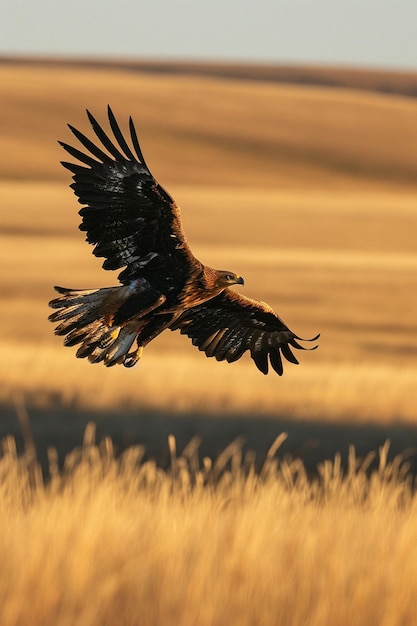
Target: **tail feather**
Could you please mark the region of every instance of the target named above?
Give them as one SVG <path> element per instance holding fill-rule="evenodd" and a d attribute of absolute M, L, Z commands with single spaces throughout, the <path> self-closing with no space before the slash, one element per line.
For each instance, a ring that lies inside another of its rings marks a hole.
<path fill-rule="evenodd" d="M 112 292 L 121 289 L 118 287 L 114 287 L 94 289 L 87 289 L 77 290 L 56 286 L 53 288 L 59 293 L 64 295 L 51 301 L 48 305 L 52 308 L 61 308 L 64 301 L 66 307 L 74 305 L 85 305 L 87 301 L 91 304 L 98 301 L 100 302 Z"/>
<path fill-rule="evenodd" d="M 79 305 L 71 305 L 73 306 L 68 305 L 67 308 L 63 308 L 56 311 L 49 316 L 49 320 L 54 322 L 64 320 L 69 318 L 74 316 L 72 315 L 79 309 Z M 52 308 L 55 303 L 60 302 L 59 306 L 62 306 L 62 298 L 51 301 L 48 305 Z"/>
<path fill-rule="evenodd" d="M 102 333 L 107 331 L 103 324 L 101 324 L 99 320 L 97 320 L 85 326 L 79 327 L 75 325 L 73 329 L 69 331 L 64 341 L 64 345 L 70 347 L 74 346 L 85 341 L 91 344 L 97 339 L 98 340 Z M 63 334 L 62 332 L 55 334 Z"/>
<path fill-rule="evenodd" d="M 68 317 L 56 327 L 54 333 L 59 336 L 68 335 L 73 331 L 82 328 L 86 328 L 95 322 L 90 321 L 91 312 L 83 313 L 76 312 Z M 56 321 L 52 320 L 50 317 L 51 321 Z"/>
<path fill-rule="evenodd" d="M 123 362 L 129 357 L 129 364 L 132 356 L 129 351 L 140 329 L 140 325 L 128 323 L 122 327 L 112 324 L 112 319 L 118 308 L 124 300 L 122 291 L 125 287 L 114 287 L 89 290 L 74 290 L 61 287 L 54 287 L 61 296 L 51 301 L 48 306 L 57 310 L 48 317 L 53 322 L 60 322 L 54 333 L 61 336 L 66 335 L 64 345 L 69 346 L 80 345 L 75 356 L 82 358 L 87 358 L 91 363 L 102 362 L 108 366 Z"/>

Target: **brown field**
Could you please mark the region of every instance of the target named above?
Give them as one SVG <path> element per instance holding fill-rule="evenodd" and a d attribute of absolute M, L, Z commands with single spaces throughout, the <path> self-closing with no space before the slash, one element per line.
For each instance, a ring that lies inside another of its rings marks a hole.
<path fill-rule="evenodd" d="M 1 103 L 3 124 L 0 160 L 2 209 L 1 273 L 2 301 L 0 315 L 7 366 L 2 372 L 1 401 L 8 403 L 13 393 L 24 393 L 33 403 L 51 397 L 97 409 L 123 407 L 161 410 L 257 413 L 329 420 L 413 421 L 416 416 L 413 385 L 417 352 L 416 294 L 417 102 L 411 99 L 355 91 L 191 77 L 148 75 L 83 69 L 5 66 L 1 68 L 4 96 Z M 181 204 L 186 232 L 196 255 L 209 264 L 233 269 L 245 276 L 247 294 L 270 302 L 297 333 L 306 337 L 322 332 L 319 351 L 301 354 L 299 367 L 288 366 L 283 380 L 258 374 L 248 357 L 231 366 L 206 359 L 183 338 L 167 332 L 148 348 L 142 363 L 130 373 L 122 368 L 108 370 L 74 359 L 72 351 L 63 349 L 46 318 L 53 283 L 83 288 L 115 283 L 117 277 L 103 271 L 78 230 L 77 202 L 68 188 L 69 178 L 58 162 L 64 156 L 55 139 L 69 139 L 66 121 L 88 130 L 84 110 L 87 105 L 103 122 L 108 99 L 121 119 L 134 114 L 148 161 L 160 181 L 165 184 Z"/>
<path fill-rule="evenodd" d="M 60 468 L 65 454 L 81 442 L 86 422 L 96 420 L 100 437 L 110 434 L 119 451 L 139 443 L 166 468 L 170 463 L 167 434 L 174 433 L 180 451 L 194 437 L 201 438 L 200 457 L 214 458 L 239 435 L 222 479 L 210 485 L 210 461 L 197 473 L 195 455 L 164 472 L 148 461 L 137 467 L 133 449 L 117 461 L 108 447 L 87 446 L 79 463 L 72 455 L 62 476 L 52 463 L 52 482 L 44 488 L 31 462 L 17 459 L 8 439 L 0 469 L 1 561 L 8 564 L 0 583 L 1 624 L 312 624 L 412 624 L 415 592 L 415 499 L 397 461 L 387 466 L 385 447 L 373 478 L 348 453 L 352 443 L 361 458 L 391 439 L 390 458 L 403 451 L 415 471 L 417 342 L 417 99 L 368 91 L 371 78 L 362 77 L 362 89 L 352 89 L 348 80 L 339 88 L 192 75 L 137 73 L 118 69 L 0 65 L 2 91 L 0 139 L 0 326 L 2 330 L 0 382 L 1 434 L 13 433 L 21 450 L 22 403 L 28 410 L 39 459 L 45 469 L 47 446 L 58 448 Z M 230 366 L 204 357 L 183 337 L 166 332 L 147 348 L 142 363 L 132 370 L 88 365 L 62 346 L 47 318 L 52 286 L 93 287 L 114 284 L 117 276 L 103 271 L 78 230 L 77 202 L 68 187 L 69 176 L 58 163 L 64 156 L 55 139 L 68 140 L 67 121 L 87 132 L 86 106 L 103 122 L 108 101 L 121 121 L 133 114 L 149 166 L 182 206 L 185 230 L 195 254 L 209 265 L 228 268 L 245 276 L 245 294 L 268 301 L 296 333 L 306 337 L 322 332 L 319 350 L 300 354 L 300 366 L 288 364 L 283 378 L 260 375 L 248 357 Z M 287 459 L 260 481 L 251 471 L 250 450 L 257 452 L 255 467 L 259 469 L 275 437 L 284 429 L 289 435 L 278 451 Z M 305 472 L 315 469 L 316 482 L 308 482 Z M 35 588 L 36 600 L 21 603 Z"/>

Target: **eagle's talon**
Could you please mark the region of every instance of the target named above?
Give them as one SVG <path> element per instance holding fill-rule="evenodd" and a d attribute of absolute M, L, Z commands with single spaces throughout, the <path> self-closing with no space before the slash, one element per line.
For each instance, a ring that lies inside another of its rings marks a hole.
<path fill-rule="evenodd" d="M 123 364 L 126 368 L 130 368 L 134 366 L 139 361 L 142 356 L 143 352 L 143 347 L 139 347 L 138 349 L 132 352 L 127 354 L 123 360 Z"/>

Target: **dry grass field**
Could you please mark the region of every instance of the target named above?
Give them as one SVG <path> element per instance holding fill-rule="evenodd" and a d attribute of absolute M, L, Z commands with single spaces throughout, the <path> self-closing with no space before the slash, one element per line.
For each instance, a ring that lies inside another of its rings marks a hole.
<path fill-rule="evenodd" d="M 50 395 L 70 402 L 110 408 L 124 406 L 184 410 L 232 410 L 328 419 L 414 420 L 415 415 L 413 381 L 417 351 L 416 282 L 417 105 L 413 99 L 364 92 L 191 77 L 159 76 L 92 70 L 12 67 L 2 66 L 1 197 L 1 323 L 6 366 L 2 372 L 1 400 L 9 403 L 12 393 L 28 393 L 32 402 Z M 301 337 L 322 332 L 319 351 L 301 355 L 301 367 L 288 366 L 285 379 L 262 378 L 247 358 L 232 366 L 208 361 L 182 338 L 167 332 L 147 349 L 142 364 L 132 372 L 107 370 L 74 359 L 70 350 L 63 350 L 46 318 L 53 283 L 84 288 L 115 283 L 116 277 L 102 270 L 78 229 L 77 202 L 68 188 L 69 178 L 58 162 L 64 156 L 55 139 L 69 140 L 66 121 L 88 130 L 84 109 L 87 105 L 103 122 L 108 99 L 121 119 L 134 114 L 147 158 L 159 180 L 169 188 L 182 207 L 186 232 L 196 255 L 209 264 L 233 269 L 246 277 L 245 293 L 269 302 Z"/>
<path fill-rule="evenodd" d="M 0 467 L 0 600 L 1 626 L 89 626 L 93 625 L 236 626 L 302 626 L 347 625 L 412 626 L 415 622 L 415 597 L 417 592 L 416 499 L 398 460 L 388 463 L 386 446 L 379 451 L 378 469 L 369 480 L 366 470 L 371 458 L 358 461 L 351 449 L 347 474 L 342 476 L 339 457 L 320 466 L 317 480 L 310 482 L 300 461 L 276 463 L 273 457 L 283 438 L 277 440 L 259 474 L 254 472 L 253 459 L 241 457 L 238 444 L 233 445 L 212 465 L 207 458 L 200 470 L 193 442 L 178 458 L 171 438 L 171 468 L 166 474 L 152 462 L 138 464 L 144 451 L 132 447 L 116 461 L 109 438 L 96 447 L 91 428 L 87 430 L 83 450 L 74 451 L 68 458 L 62 474 L 57 470 L 55 454 L 50 454 L 52 481 L 44 487 L 36 466 L 27 459 L 17 458 L 12 439 L 5 442 Z"/>
<path fill-rule="evenodd" d="M 0 561 L 6 564 L 0 575 L 0 621 L 2 625 L 179 624 L 308 624 L 413 624 L 416 573 L 415 496 L 396 454 L 404 452 L 415 472 L 417 413 L 415 395 L 417 368 L 417 99 L 366 90 L 376 77 L 362 76 L 363 88 L 299 85 L 211 76 L 143 73 L 118 69 L 0 64 L 1 91 L 0 162 L 0 303 L 1 353 L 0 378 L 0 434 L 14 433 L 20 451 L 24 444 L 20 430 L 27 408 L 39 458 L 45 470 L 49 446 L 49 481 L 44 485 L 32 456 L 30 434 L 26 428 L 26 457 L 17 457 L 12 438 L 5 441 L 0 467 Z M 117 276 L 103 271 L 78 229 L 78 204 L 68 187 L 69 175 L 59 164 L 64 155 L 55 140 L 70 140 L 67 121 L 87 132 L 86 106 L 104 123 L 107 102 L 122 122 L 134 116 L 148 164 L 181 205 L 185 229 L 194 253 L 207 264 L 236 271 L 245 277 L 244 293 L 269 302 L 297 334 L 307 337 L 321 332 L 319 350 L 300 354 L 300 366 L 288 364 L 283 378 L 261 375 L 247 357 L 230 366 L 207 358 L 176 333 L 165 333 L 147 348 L 141 364 L 131 370 L 88 365 L 62 344 L 47 319 L 53 284 L 83 288 L 114 284 Z M 115 458 L 108 438 L 97 448 L 89 435 L 83 449 L 63 456 L 80 443 L 88 420 L 96 420 L 99 436 L 111 435 L 119 455 Z M 266 450 L 283 429 L 290 435 L 277 451 L 283 460 L 279 465 Z M 377 450 L 389 438 L 393 445 L 382 448 L 370 479 L 368 451 Z M 181 459 L 166 445 L 169 432 L 175 435 Z M 139 442 L 146 450 L 128 447 Z"/>

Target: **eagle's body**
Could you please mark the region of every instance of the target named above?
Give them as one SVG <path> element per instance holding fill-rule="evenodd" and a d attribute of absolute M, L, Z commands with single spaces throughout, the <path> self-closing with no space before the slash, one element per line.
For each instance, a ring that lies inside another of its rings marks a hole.
<path fill-rule="evenodd" d="M 65 144 L 60 144 L 82 164 L 62 163 L 74 174 L 72 187 L 82 205 L 80 229 L 87 232 L 87 242 L 95 244 L 94 255 L 107 258 L 102 265 L 106 269 L 123 269 L 119 276 L 120 286 L 90 290 L 74 290 L 56 287 L 61 296 L 50 302 L 50 306 L 58 310 L 49 317 L 53 322 L 60 322 L 55 331 L 59 335 L 66 335 L 65 345 L 79 345 L 77 357 L 86 357 L 92 362 L 104 362 L 108 367 L 120 362 L 129 367 L 136 363 L 146 345 L 165 329 L 178 330 L 192 339 L 193 344 L 219 360 L 236 361 L 248 349 L 258 368 L 265 374 L 268 370 L 268 360 L 278 374 L 282 374 L 281 352 L 290 361 L 298 363 L 288 345 L 303 350 L 296 337 L 267 304 L 246 298 L 230 289 L 230 285 L 243 284 L 243 279 L 231 271 L 217 270 L 204 265 L 193 256 L 182 228 L 179 208 L 171 197 L 154 179 L 144 160 L 131 118 L 130 129 L 133 151 L 124 138 L 110 108 L 109 119 L 117 146 L 87 111 L 94 132 L 107 153 L 70 125 L 71 130 L 90 155 Z"/>

